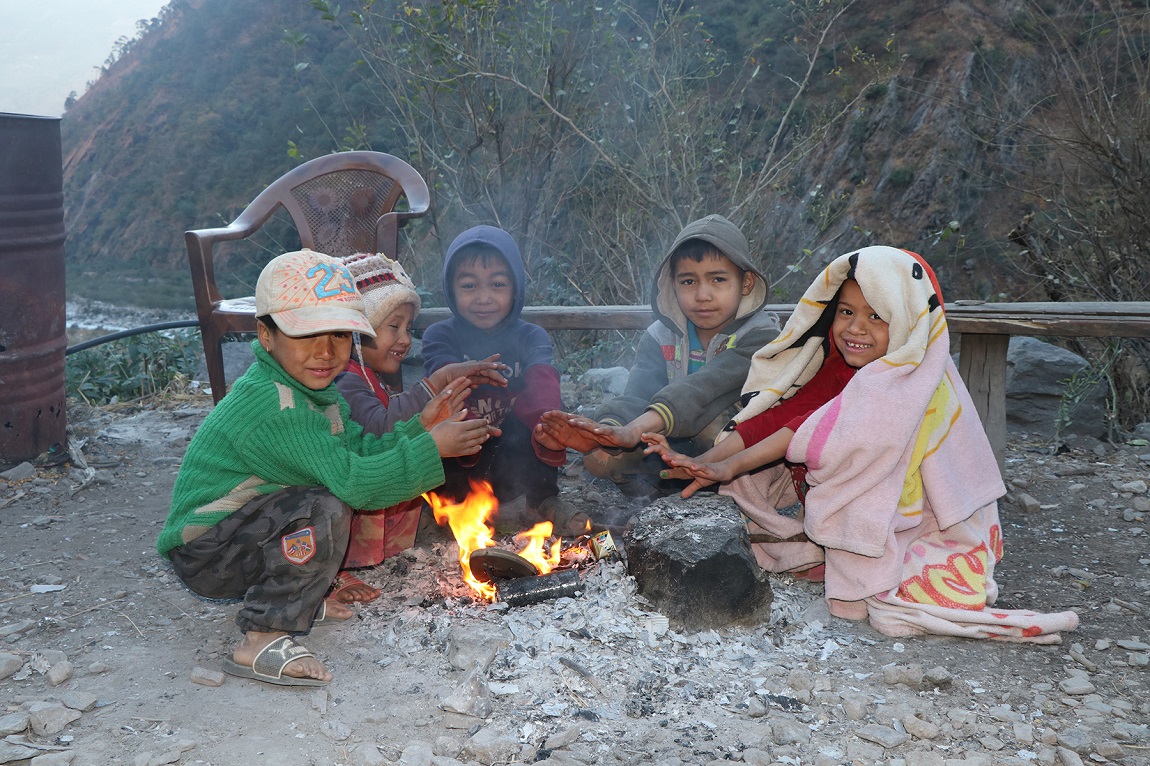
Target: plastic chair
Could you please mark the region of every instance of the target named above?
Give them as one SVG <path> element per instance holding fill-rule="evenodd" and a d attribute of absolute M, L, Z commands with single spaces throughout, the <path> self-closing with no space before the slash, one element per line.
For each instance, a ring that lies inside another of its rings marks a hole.
<path fill-rule="evenodd" d="M 381 252 L 393 258 L 397 256 L 399 228 L 411 219 L 425 215 L 429 206 L 429 189 L 420 174 L 399 158 L 380 152 L 358 151 L 331 154 L 308 161 L 279 178 L 258 195 L 235 220 L 226 227 L 186 231 L 185 236 L 209 380 L 215 402 L 219 402 L 226 392 L 222 345 L 225 334 L 256 332 L 254 297 L 227 300 L 221 296 L 215 279 L 212 250 L 215 243 L 246 238 L 258 231 L 281 206 L 289 213 L 304 247 L 338 257 L 361 252 Z M 401 199 L 406 199 L 407 210 L 395 210 Z"/>

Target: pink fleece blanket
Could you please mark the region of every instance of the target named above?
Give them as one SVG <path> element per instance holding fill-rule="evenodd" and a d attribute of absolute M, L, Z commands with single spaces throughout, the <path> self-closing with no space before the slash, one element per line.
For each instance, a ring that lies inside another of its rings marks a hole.
<path fill-rule="evenodd" d="M 996 499 L 1006 493 L 995 457 L 969 395 L 951 359 L 945 313 L 929 267 L 914 254 L 888 247 L 868 247 L 835 259 L 809 289 L 777 340 L 757 353 L 743 394 L 752 396 L 737 419 L 742 420 L 783 398 L 811 377 L 823 360 L 818 336 L 801 343 L 846 278 L 857 280 L 868 303 L 889 324 L 890 342 L 886 356 L 860 369 L 841 394 L 812 415 L 795 433 L 786 459 L 807 465 L 809 486 L 802 520 L 786 519 L 775 511 L 792 498 L 785 487 L 790 478 L 777 468 L 743 476 L 720 490 L 735 498 L 752 528 L 785 539 L 799 528 L 812 542 L 759 543 L 755 550 L 761 565 L 776 572 L 809 567 L 820 554 L 825 563 L 826 594 L 832 614 L 853 619 L 869 618 L 877 629 L 891 636 L 929 633 L 1050 643 L 1059 641 L 1058 631 L 1075 629 L 1079 620 L 1073 611 L 1051 614 L 990 608 L 998 594 L 993 572 L 1004 551 Z"/>

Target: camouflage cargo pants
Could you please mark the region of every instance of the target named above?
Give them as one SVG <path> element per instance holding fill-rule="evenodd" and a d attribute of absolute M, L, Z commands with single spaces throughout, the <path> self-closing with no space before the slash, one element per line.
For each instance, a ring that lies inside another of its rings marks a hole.
<path fill-rule="evenodd" d="M 352 510 L 324 488 L 290 487 L 250 501 L 196 539 L 169 551 L 175 573 L 192 591 L 209 598 L 243 598 L 243 605 L 234 619 L 242 631 L 307 633 L 347 549 Z"/>

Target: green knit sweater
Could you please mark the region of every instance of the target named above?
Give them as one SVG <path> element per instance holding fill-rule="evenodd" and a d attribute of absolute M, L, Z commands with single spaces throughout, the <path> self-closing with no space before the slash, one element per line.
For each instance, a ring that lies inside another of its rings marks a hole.
<path fill-rule="evenodd" d="M 291 486 L 325 487 L 354 509 L 384 509 L 443 484 L 442 462 L 434 442 L 416 417 L 397 425 L 393 431 L 378 437 L 367 433 L 350 418 L 348 405 L 334 384 L 314 392 L 291 378 L 257 342 L 252 343 L 257 359 L 216 408 L 207 416 L 187 449 L 173 491 L 169 516 L 156 544 L 162 554 L 193 539 L 254 498 Z"/>

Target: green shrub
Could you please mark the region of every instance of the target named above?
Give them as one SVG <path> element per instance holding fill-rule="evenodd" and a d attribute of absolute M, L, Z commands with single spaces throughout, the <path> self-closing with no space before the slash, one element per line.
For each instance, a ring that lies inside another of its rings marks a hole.
<path fill-rule="evenodd" d="M 146 333 L 96 346 L 70 355 L 66 360 L 66 391 L 68 396 L 81 398 L 93 405 L 106 404 L 152 396 L 165 392 L 178 382 L 189 379 L 196 371 L 199 363 L 200 339 L 198 330 L 178 330 L 167 333 Z"/>

